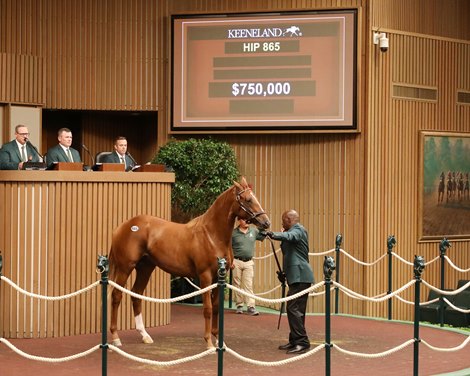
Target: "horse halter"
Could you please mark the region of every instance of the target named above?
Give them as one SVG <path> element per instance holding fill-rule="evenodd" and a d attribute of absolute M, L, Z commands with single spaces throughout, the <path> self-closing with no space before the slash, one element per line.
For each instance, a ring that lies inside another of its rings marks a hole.
<path fill-rule="evenodd" d="M 251 190 L 250 188 L 246 188 L 237 193 L 236 197 L 237 203 L 241 206 L 239 207 L 248 214 L 250 218 L 249 217 L 246 221 L 247 223 L 251 223 L 254 221 L 252 220 L 257 220 L 257 217 L 266 213 L 263 211 L 258 212 L 254 212 L 240 200 L 241 195 L 246 191 L 250 191 L 250 196 L 251 194 Z"/>

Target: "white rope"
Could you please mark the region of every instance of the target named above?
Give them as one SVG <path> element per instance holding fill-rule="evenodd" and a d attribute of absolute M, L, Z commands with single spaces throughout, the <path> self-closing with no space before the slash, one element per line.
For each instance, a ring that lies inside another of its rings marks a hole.
<path fill-rule="evenodd" d="M 321 256 L 331 253 L 335 251 L 335 248 L 331 249 L 327 251 L 322 252 L 308 253 L 309 256 Z"/>
<path fill-rule="evenodd" d="M 272 289 L 268 291 L 262 293 L 258 293 L 255 295 L 261 296 L 266 295 L 282 287 L 282 285 L 280 284 L 278 285 Z"/>
<path fill-rule="evenodd" d="M 441 256 L 436 256 L 435 258 L 428 262 L 425 262 L 425 266 L 427 266 L 433 263 L 439 259 L 440 257 Z"/>
<path fill-rule="evenodd" d="M 410 262 L 404 259 L 400 256 L 394 252 L 391 252 L 393 256 L 394 256 L 404 263 L 410 266 L 413 266 L 414 265 L 413 262 Z"/>
<path fill-rule="evenodd" d="M 470 341 L 470 334 L 460 345 L 452 348 L 441 348 L 435 347 L 426 342 L 425 340 L 422 340 L 420 341 L 431 349 L 436 351 L 445 352 L 451 352 L 460 350 L 464 348 Z"/>
<path fill-rule="evenodd" d="M 56 363 L 65 362 L 77 359 L 88 355 L 101 348 L 99 344 L 83 352 L 79 353 L 69 356 L 65 357 L 57 358 L 42 357 L 28 354 L 24 352 L 16 347 L 10 342 L 4 338 L 0 338 L 0 342 L 2 342 L 17 354 L 25 358 L 32 360 L 51 363 Z"/>
<path fill-rule="evenodd" d="M 401 301 L 406 304 L 413 305 L 414 305 L 414 302 L 412 301 L 407 300 L 398 295 L 397 295 L 393 297 Z M 421 303 L 420 304 L 421 306 Z"/>
<path fill-rule="evenodd" d="M 455 290 L 448 291 L 446 290 L 440 290 L 439 288 L 435 287 L 427 282 L 423 279 L 422 278 L 422 283 L 429 288 L 443 295 L 456 295 L 461 292 L 465 290 L 470 287 L 470 281 L 466 283 L 466 284 Z"/>
<path fill-rule="evenodd" d="M 97 281 L 82 289 L 75 292 L 64 295 L 58 296 L 48 296 L 32 293 L 29 292 L 23 289 L 6 277 L 0 275 L 0 279 L 7 283 L 19 292 L 23 294 L 32 298 L 42 299 L 44 300 L 51 301 L 64 300 L 76 296 L 85 292 L 95 287 L 100 284 L 100 281 Z"/>
<path fill-rule="evenodd" d="M 127 289 L 119 285 L 113 281 L 109 281 L 109 284 L 114 287 L 121 291 L 130 295 L 136 298 L 151 302 L 158 303 L 171 303 L 186 299 L 198 295 L 200 295 L 217 287 L 217 284 L 213 284 L 205 288 L 188 294 L 173 298 L 165 299 L 153 298 L 138 294 Z"/>
<path fill-rule="evenodd" d="M 449 306 L 455 310 L 456 310 L 463 313 L 470 313 L 470 309 L 463 309 L 461 308 L 456 306 L 446 298 L 443 298 L 443 299 Z"/>
<path fill-rule="evenodd" d="M 248 293 L 244 290 L 229 284 L 225 284 L 227 288 L 239 293 L 240 294 L 247 296 L 256 300 L 261 301 L 267 303 L 280 303 L 289 301 L 297 298 L 305 294 L 312 292 L 321 286 L 325 284 L 323 280 L 307 289 L 303 290 L 296 294 L 284 298 L 276 299 L 269 299 L 263 298 L 253 294 Z"/>
<path fill-rule="evenodd" d="M 236 352 L 228 347 L 224 346 L 225 350 L 230 354 L 242 361 L 252 364 L 260 366 L 279 366 L 284 365 L 298 361 L 306 358 L 311 356 L 319 351 L 326 346 L 322 344 L 314 348 L 313 348 L 306 352 L 297 356 L 286 359 L 279 361 L 272 362 L 260 361 L 245 357 Z"/>
<path fill-rule="evenodd" d="M 462 269 L 456 266 L 450 259 L 446 254 L 444 257 L 448 262 L 451 266 L 452 267 L 456 270 L 460 272 L 465 273 L 470 271 L 470 268 L 466 269 Z"/>
<path fill-rule="evenodd" d="M 205 351 L 195 355 L 174 360 L 170 361 L 157 361 L 141 358 L 128 353 L 115 346 L 110 344 L 108 345 L 109 349 L 126 358 L 134 361 L 149 365 L 156 366 L 171 366 L 180 364 L 199 359 L 216 352 L 216 348 L 210 348 Z"/>
<path fill-rule="evenodd" d="M 350 255 L 342 249 L 340 249 L 340 250 L 344 255 L 363 266 L 372 266 L 376 264 L 380 261 L 385 257 L 388 255 L 386 254 L 384 254 L 375 261 L 370 263 L 363 262 L 357 259 Z"/>
<path fill-rule="evenodd" d="M 334 287 L 338 287 L 347 294 L 349 295 L 350 294 L 357 297 L 361 298 L 365 300 L 376 302 L 381 302 L 387 300 L 396 295 L 407 289 L 409 287 L 413 285 L 416 281 L 417 280 L 413 279 L 403 286 L 397 290 L 380 298 L 371 298 L 355 292 L 334 281 L 333 282 Z"/>
<path fill-rule="evenodd" d="M 265 259 L 271 257 L 273 257 L 273 253 L 272 252 L 267 254 L 263 256 L 261 256 L 253 257 L 254 260 L 260 260 Z M 279 249 L 275 250 L 276 254 L 282 251 L 280 250 L 282 249 Z"/>
<path fill-rule="evenodd" d="M 345 354 L 352 356 L 367 358 L 378 358 L 386 356 L 394 353 L 403 349 L 411 344 L 412 344 L 416 341 L 413 339 L 411 339 L 396 347 L 386 351 L 378 353 L 370 354 L 361 353 L 349 351 L 342 348 L 338 345 L 337 344 L 333 344 L 333 348 Z"/>

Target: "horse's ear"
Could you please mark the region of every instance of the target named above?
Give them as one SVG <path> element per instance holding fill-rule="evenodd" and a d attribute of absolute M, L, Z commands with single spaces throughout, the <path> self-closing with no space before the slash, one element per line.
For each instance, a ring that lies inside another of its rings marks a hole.
<path fill-rule="evenodd" d="M 240 191 L 244 190 L 243 189 L 243 187 L 237 182 L 235 181 L 233 182 L 235 187 Z"/>

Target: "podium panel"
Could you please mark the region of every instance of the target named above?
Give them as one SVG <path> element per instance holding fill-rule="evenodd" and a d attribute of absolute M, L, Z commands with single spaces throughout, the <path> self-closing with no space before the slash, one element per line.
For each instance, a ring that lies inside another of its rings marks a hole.
<path fill-rule="evenodd" d="M 56 162 L 58 163 L 54 163 L 52 169 L 58 171 L 83 171 L 83 165 L 85 165 L 81 162 Z"/>
<path fill-rule="evenodd" d="M 148 173 L 130 174 L 119 172 L 102 173 L 89 171 L 5 171 L 0 176 L 0 249 L 3 258 L 2 275 L 6 277 L 29 292 L 49 296 L 60 296 L 72 293 L 89 286 L 100 279 L 100 274 L 96 272 L 98 255 L 108 255 L 113 231 L 122 222 L 139 214 L 147 214 L 167 219 L 171 219 L 171 187 L 175 180 L 174 173 Z M 45 338 L 97 333 L 101 332 L 101 285 L 68 299 L 49 301 L 35 299 L 19 293 L 7 283 L 0 283 L 0 338 Z M 153 327 L 168 324 L 170 319 L 170 305 L 154 304 L 143 302 L 145 327 Z M 170 276 L 157 268 L 153 274 L 146 290 L 151 297 L 170 298 Z M 132 329 L 134 321 L 130 296 L 123 294 L 118 323 L 120 330 Z M 133 272 L 126 287 L 130 289 L 135 279 Z"/>
<path fill-rule="evenodd" d="M 97 163 L 93 169 L 93 170 L 98 171 L 106 171 L 121 172 L 125 172 L 125 165 L 121 163 Z"/>

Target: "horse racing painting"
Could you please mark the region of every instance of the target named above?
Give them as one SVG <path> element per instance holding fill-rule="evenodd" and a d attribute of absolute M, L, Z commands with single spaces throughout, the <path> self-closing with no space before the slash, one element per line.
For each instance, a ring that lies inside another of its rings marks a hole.
<path fill-rule="evenodd" d="M 470 197 L 469 188 L 470 160 L 470 133 L 432 132 L 421 132 L 421 148 L 420 163 L 422 167 L 420 179 L 420 227 L 421 231 L 420 240 L 429 240 L 446 238 L 463 239 L 470 239 Z"/>

